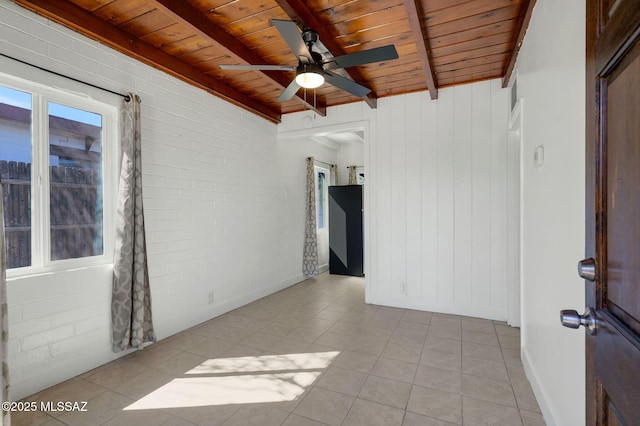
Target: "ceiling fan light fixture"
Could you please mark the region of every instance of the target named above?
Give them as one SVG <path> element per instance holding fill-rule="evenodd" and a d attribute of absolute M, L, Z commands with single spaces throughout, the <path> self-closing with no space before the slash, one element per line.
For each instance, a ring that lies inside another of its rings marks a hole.
<path fill-rule="evenodd" d="M 322 73 L 322 67 L 316 64 L 303 64 L 298 67 L 297 74 L 295 79 L 297 84 L 302 87 L 308 89 L 313 89 L 319 87 L 324 83 L 325 79 Z"/>
<path fill-rule="evenodd" d="M 307 73 L 298 74 L 296 77 L 296 81 L 300 87 L 309 89 L 313 89 L 321 86 L 324 82 L 324 78 L 322 75 L 312 72 L 305 72 Z"/>

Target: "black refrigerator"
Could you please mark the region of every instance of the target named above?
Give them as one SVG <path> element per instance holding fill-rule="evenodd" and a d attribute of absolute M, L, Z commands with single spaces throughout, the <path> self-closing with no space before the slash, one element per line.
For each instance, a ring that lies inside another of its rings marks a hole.
<path fill-rule="evenodd" d="M 329 246 L 330 250 L 329 269 L 331 274 L 358 276 L 364 276 L 364 246 L 363 223 L 363 185 L 345 185 L 343 186 L 332 186 L 328 187 L 329 197 Z"/>

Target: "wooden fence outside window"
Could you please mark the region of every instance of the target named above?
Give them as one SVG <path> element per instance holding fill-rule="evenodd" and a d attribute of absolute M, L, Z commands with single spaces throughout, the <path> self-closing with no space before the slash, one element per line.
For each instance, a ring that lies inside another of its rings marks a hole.
<path fill-rule="evenodd" d="M 50 194 L 51 260 L 76 258 L 103 254 L 102 227 L 102 202 L 99 171 L 74 167 L 50 166 Z M 15 268 L 31 265 L 32 240 L 31 235 L 31 163 L 1 160 L 0 165 L 0 176 L 2 183 L 5 218 L 5 233 L 7 252 L 7 268 Z"/>

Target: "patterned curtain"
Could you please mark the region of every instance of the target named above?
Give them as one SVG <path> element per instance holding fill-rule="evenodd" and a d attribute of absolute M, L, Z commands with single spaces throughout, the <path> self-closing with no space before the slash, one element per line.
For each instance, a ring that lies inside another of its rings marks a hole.
<path fill-rule="evenodd" d="M 348 184 L 350 185 L 354 185 L 358 184 L 357 177 L 357 166 L 353 165 L 348 167 L 349 171 Z"/>
<path fill-rule="evenodd" d="M 304 250 L 303 255 L 303 265 L 302 269 L 305 276 L 313 276 L 318 275 L 318 255 L 317 244 L 316 205 L 316 198 L 314 160 L 312 156 L 307 159 L 306 199 L 305 234 Z"/>
<path fill-rule="evenodd" d="M 1 327 L 0 359 L 2 367 L 2 401 L 10 401 L 9 396 L 9 377 L 8 354 L 8 308 L 6 288 L 6 248 L 4 230 L 4 223 L 3 200 L 2 186 L 0 183 L 0 240 L 1 244 L 0 251 L 1 264 L 0 281 L 0 295 Z M 0 424 L 4 426 L 10 426 L 11 422 L 10 414 L 10 410 L 3 410 Z"/>
<path fill-rule="evenodd" d="M 142 190 L 140 116 L 140 98 L 133 94 L 128 94 L 129 101 L 125 97 L 121 112 L 121 134 L 122 154 L 116 222 L 116 235 L 114 259 L 114 273 L 112 289 L 112 350 L 117 352 L 132 348 L 142 349 L 144 342 L 155 342 L 155 337 L 152 323 L 150 290 L 145 237 Z"/>

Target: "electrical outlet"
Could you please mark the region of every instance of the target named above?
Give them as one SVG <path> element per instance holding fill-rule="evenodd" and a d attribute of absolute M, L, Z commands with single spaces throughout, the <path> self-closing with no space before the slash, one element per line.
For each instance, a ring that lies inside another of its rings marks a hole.
<path fill-rule="evenodd" d="M 214 291 L 210 291 L 208 295 L 208 303 L 210 304 L 214 303 L 215 299 L 215 296 Z"/>
<path fill-rule="evenodd" d="M 408 287 L 406 282 L 402 282 L 401 285 L 401 290 L 402 294 L 407 295 L 408 293 Z"/>

